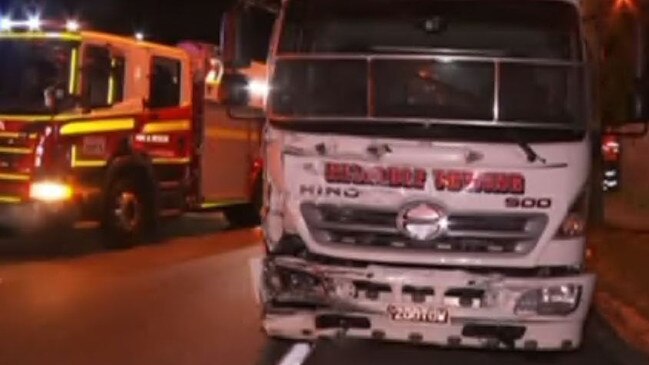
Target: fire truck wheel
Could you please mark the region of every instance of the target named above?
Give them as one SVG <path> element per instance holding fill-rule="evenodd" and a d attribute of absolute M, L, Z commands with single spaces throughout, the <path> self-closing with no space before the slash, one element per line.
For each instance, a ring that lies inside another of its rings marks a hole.
<path fill-rule="evenodd" d="M 154 230 L 155 224 L 154 198 L 141 183 L 137 182 L 135 178 L 117 178 L 110 186 L 107 193 L 102 224 L 105 246 L 109 248 L 128 248 L 143 240 Z"/>

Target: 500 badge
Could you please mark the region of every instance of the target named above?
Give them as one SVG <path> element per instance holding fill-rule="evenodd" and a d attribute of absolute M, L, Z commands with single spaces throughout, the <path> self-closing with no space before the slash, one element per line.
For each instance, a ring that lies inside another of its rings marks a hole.
<path fill-rule="evenodd" d="M 518 208 L 525 209 L 549 209 L 552 205 L 552 199 L 548 198 L 533 198 L 527 197 L 523 198 L 515 197 L 512 197 L 505 199 L 505 207 L 514 209 Z"/>

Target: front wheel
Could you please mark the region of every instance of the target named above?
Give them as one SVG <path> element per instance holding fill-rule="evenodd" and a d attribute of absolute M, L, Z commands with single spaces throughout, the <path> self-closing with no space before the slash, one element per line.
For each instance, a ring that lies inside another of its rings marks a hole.
<path fill-rule="evenodd" d="M 118 178 L 110 185 L 107 192 L 103 212 L 102 226 L 104 242 L 107 248 L 126 248 L 131 247 L 153 232 L 155 225 L 155 214 L 153 194 L 145 189 L 143 183 L 131 178 Z"/>

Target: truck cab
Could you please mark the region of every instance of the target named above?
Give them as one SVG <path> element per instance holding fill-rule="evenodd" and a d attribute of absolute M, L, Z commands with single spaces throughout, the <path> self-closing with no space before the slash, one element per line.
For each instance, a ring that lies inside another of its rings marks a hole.
<path fill-rule="evenodd" d="M 596 280 L 585 268 L 586 229 L 592 147 L 591 134 L 597 125 L 591 78 L 592 72 L 579 2 L 570 0 L 488 1 L 358 1 L 288 0 L 273 9 L 274 22 L 268 48 L 269 75 L 264 148 L 266 196 L 263 223 L 267 253 L 256 276 L 265 329 L 268 335 L 296 339 L 313 339 L 338 335 L 440 345 L 531 350 L 569 350 L 579 347 Z M 244 43 L 257 39 L 250 30 L 258 11 L 245 5 L 224 18 L 224 39 L 231 39 L 231 66 L 242 65 L 255 54 Z M 257 7 L 269 12 L 268 1 Z M 242 87 L 234 81 L 226 89 Z"/>

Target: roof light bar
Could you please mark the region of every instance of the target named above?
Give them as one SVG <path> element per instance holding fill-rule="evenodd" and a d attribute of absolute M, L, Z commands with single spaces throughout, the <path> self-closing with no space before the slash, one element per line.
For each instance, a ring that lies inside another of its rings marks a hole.
<path fill-rule="evenodd" d="M 81 29 L 81 25 L 80 24 L 77 20 L 71 19 L 69 20 L 67 20 L 65 27 L 68 32 L 77 32 Z"/>
<path fill-rule="evenodd" d="M 42 23 L 39 15 L 35 14 L 31 15 L 30 15 L 25 23 L 29 31 L 36 31 L 40 30 Z"/>

